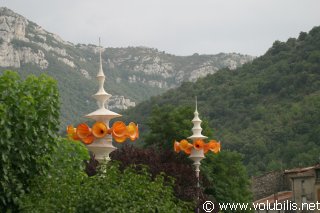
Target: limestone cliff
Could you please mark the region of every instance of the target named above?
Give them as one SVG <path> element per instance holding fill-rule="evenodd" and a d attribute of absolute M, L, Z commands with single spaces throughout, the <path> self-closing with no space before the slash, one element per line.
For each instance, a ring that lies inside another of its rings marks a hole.
<path fill-rule="evenodd" d="M 7 8 L 0 7 L 0 70 L 9 69 L 17 70 L 22 73 L 46 73 L 57 79 L 62 99 L 62 109 L 63 119 L 70 120 L 67 114 L 73 114 L 88 110 L 85 106 L 93 102 L 88 96 L 95 92 L 96 83 L 93 79 L 98 69 L 98 46 L 90 44 L 74 44 L 64 40 L 57 35 L 49 32 L 31 21 Z M 110 101 L 110 108 L 125 109 L 132 107 L 138 102 L 145 100 L 152 96 L 160 94 L 171 88 L 177 87 L 184 81 L 195 81 L 199 78 L 216 72 L 220 69 L 226 67 L 233 69 L 252 60 L 252 56 L 233 53 L 229 54 L 223 53 L 215 55 L 204 55 L 194 54 L 190 56 L 175 56 L 153 48 L 143 47 L 128 47 L 126 48 L 103 48 L 103 66 L 107 77 L 106 88 L 113 95 Z"/>

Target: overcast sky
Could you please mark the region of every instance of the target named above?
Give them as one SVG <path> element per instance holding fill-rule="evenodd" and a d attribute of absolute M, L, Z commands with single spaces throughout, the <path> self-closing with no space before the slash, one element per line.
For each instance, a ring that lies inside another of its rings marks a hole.
<path fill-rule="evenodd" d="M 190 55 L 194 53 L 205 54 L 215 54 L 221 52 L 234 52 L 258 56 L 264 54 L 275 40 L 285 41 L 290 37 L 297 37 L 301 31 L 307 32 L 315 26 L 320 25 L 320 0 L 0 0 L 0 6 L 5 6 L 22 15 L 41 26 L 48 31 L 59 35 L 63 39 L 74 43 L 97 44 L 100 35 L 104 47 L 148 46 L 177 55 Z"/>

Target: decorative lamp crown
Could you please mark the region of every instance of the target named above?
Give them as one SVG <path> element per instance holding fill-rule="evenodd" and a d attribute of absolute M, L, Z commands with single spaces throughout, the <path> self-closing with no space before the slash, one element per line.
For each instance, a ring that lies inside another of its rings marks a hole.
<path fill-rule="evenodd" d="M 93 96 L 96 100 L 98 107 L 99 108 L 95 111 L 86 115 L 85 117 L 90 118 L 96 121 L 92 128 L 87 125 L 83 123 L 79 124 L 77 128 L 73 128 L 72 124 L 67 127 L 67 132 L 70 139 L 81 140 L 87 146 L 88 150 L 94 153 L 95 157 L 98 161 L 106 160 L 110 160 L 109 154 L 117 148 L 112 145 L 112 138 L 114 138 L 116 142 L 121 143 L 130 138 L 131 142 L 135 140 L 139 137 L 138 125 L 131 122 L 127 127 L 123 122 L 117 121 L 110 129 L 109 124 L 110 120 L 117 117 L 119 117 L 122 115 L 109 110 L 107 104 L 109 99 L 112 95 L 107 93 L 104 88 L 105 76 L 102 67 L 101 46 L 99 37 L 99 70 L 96 78 L 98 82 L 99 86 L 98 90 Z M 113 133 L 119 132 L 119 123 L 121 123 L 121 137 Z"/>
<path fill-rule="evenodd" d="M 111 111 L 104 107 L 108 104 L 106 103 L 112 95 L 106 92 L 104 88 L 105 76 L 102 67 L 102 59 L 101 54 L 100 37 L 99 39 L 99 69 L 98 73 L 96 77 L 97 81 L 98 81 L 99 87 L 98 91 L 92 96 L 96 99 L 99 109 L 85 116 L 85 117 L 90 118 L 97 121 L 104 121 L 108 123 L 112 119 L 118 117 L 122 116 L 121 115 L 117 113 Z"/>
<path fill-rule="evenodd" d="M 199 117 L 199 114 L 197 108 L 197 96 L 196 99 L 196 108 L 194 113 L 194 117 L 192 121 L 192 122 L 194 125 L 192 129 L 193 135 L 187 138 L 192 140 L 199 139 L 207 139 L 207 137 L 202 135 L 202 130 L 201 125 L 202 121 Z"/>
<path fill-rule="evenodd" d="M 192 129 L 193 135 L 187 138 L 191 140 L 192 140 L 192 144 L 188 142 L 188 141 L 184 139 L 179 142 L 175 141 L 174 144 L 174 150 L 177 152 L 184 151 L 187 155 L 191 155 L 188 157 L 193 160 L 197 177 L 199 178 L 200 166 L 200 161 L 205 158 L 204 154 L 205 154 L 209 151 L 216 153 L 220 152 L 220 142 L 214 141 L 216 140 L 211 140 L 207 143 L 206 144 L 203 140 L 207 139 L 207 137 L 203 135 L 202 134 L 202 130 L 201 125 L 202 121 L 199 117 L 199 115 L 197 107 L 197 96 L 196 99 L 196 105 L 194 115 L 194 117 L 192 121 L 193 125 L 194 125 Z"/>
<path fill-rule="evenodd" d="M 205 154 L 210 150 L 214 153 L 216 153 L 220 152 L 220 142 L 214 141 L 216 140 L 211 140 L 207 143 L 206 144 L 203 140 L 208 138 L 206 136 L 202 135 L 202 131 L 201 124 L 202 122 L 200 118 L 199 119 L 199 114 L 197 108 L 197 96 L 196 98 L 196 106 L 194 114 L 194 117 L 192 121 L 193 125 L 194 125 L 192 129 L 193 135 L 187 138 L 191 140 L 192 140 L 192 144 L 188 142 L 188 141 L 184 139 L 179 142 L 175 141 L 174 144 L 174 151 L 178 153 L 182 151 L 183 152 L 188 155 L 191 160 L 193 160 L 197 179 L 197 199 L 199 205 L 200 203 L 199 195 L 200 185 L 199 176 L 200 170 L 201 160 L 205 158 Z M 199 208 L 198 211 L 199 213 Z"/>

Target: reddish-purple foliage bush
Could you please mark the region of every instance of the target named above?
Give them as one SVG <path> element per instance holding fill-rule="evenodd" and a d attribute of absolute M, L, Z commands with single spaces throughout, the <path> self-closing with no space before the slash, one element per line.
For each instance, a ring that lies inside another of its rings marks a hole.
<path fill-rule="evenodd" d="M 171 151 L 158 151 L 151 148 L 147 148 L 143 149 L 132 146 L 127 145 L 111 153 L 111 159 L 117 161 L 121 162 L 121 168 L 125 168 L 129 166 L 134 165 L 136 169 L 140 169 L 142 165 L 147 165 L 151 174 L 153 177 L 161 173 L 165 173 L 169 181 L 169 177 L 173 177 L 175 180 L 174 190 L 177 197 L 183 200 L 190 201 L 195 199 L 197 195 L 197 181 L 194 169 L 191 160 L 187 158 L 184 154 L 178 154 Z M 204 199 L 202 191 L 200 193 L 202 199 Z"/>
<path fill-rule="evenodd" d="M 89 161 L 85 161 L 85 166 L 86 164 L 85 171 L 86 172 L 88 176 L 94 176 L 97 172 L 97 167 L 99 164 L 99 162 L 95 159 L 94 155 L 90 152 L 90 157 Z"/>
<path fill-rule="evenodd" d="M 125 145 L 109 154 L 112 160 L 120 162 L 120 169 L 125 169 L 126 167 L 133 166 L 136 170 L 140 170 L 145 164 L 149 169 L 150 174 L 154 177 L 164 172 L 168 182 L 173 177 L 175 181 L 174 184 L 174 191 L 177 198 L 187 201 L 197 201 L 197 181 L 194 169 L 192 165 L 192 161 L 182 153 L 178 154 L 167 150 L 155 150 L 151 148 L 146 148 L 142 149 L 129 145 Z M 209 200 L 207 195 L 204 194 L 203 190 L 210 183 L 200 174 L 201 187 L 199 191 L 199 197 L 200 199 L 197 205 L 203 213 L 202 204 L 207 200 Z M 91 154 L 91 159 L 87 164 L 86 171 L 89 176 L 95 175 L 98 163 Z M 214 212 L 219 212 L 216 208 Z"/>

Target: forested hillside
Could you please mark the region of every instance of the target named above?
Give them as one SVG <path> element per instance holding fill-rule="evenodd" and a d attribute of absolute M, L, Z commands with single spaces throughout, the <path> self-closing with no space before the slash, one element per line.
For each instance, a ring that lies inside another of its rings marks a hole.
<path fill-rule="evenodd" d="M 284 42 L 276 41 L 270 49 L 262 56 L 236 70 L 226 69 L 198 80 L 194 83 L 183 83 L 179 88 L 170 90 L 163 95 L 154 97 L 149 100 L 126 112 L 127 117 L 138 122 L 142 129 L 147 131 L 148 118 L 154 106 L 162 107 L 166 105 L 180 106 L 185 105 L 194 106 L 194 96 L 198 97 L 200 116 L 209 121 L 210 127 L 214 129 L 215 137 L 219 138 L 222 142 L 223 149 L 236 150 L 244 155 L 245 163 L 250 174 L 256 174 L 270 170 L 314 164 L 319 161 L 320 153 L 320 27 L 315 27 L 308 33 L 302 32 L 297 39 L 291 38 Z M 165 119 L 162 125 L 166 125 Z"/>
<path fill-rule="evenodd" d="M 164 92 L 169 89 L 179 86 L 184 81 L 194 81 L 201 76 L 205 76 L 209 73 L 213 73 L 222 68 L 227 67 L 234 69 L 253 59 L 251 56 L 234 53 L 222 53 L 214 55 L 204 55 L 194 54 L 190 56 L 175 56 L 153 48 L 143 47 L 106 48 L 88 44 L 75 44 L 65 41 L 57 35 L 47 31 L 35 23 L 5 7 L 0 7 L 0 76 L 5 69 L 19 72 L 24 77 L 33 74 L 45 73 L 55 78 L 58 82 L 61 104 L 61 129 L 65 129 L 66 124 L 82 122 L 81 117 L 96 109 L 95 101 L 91 97 L 97 90 L 97 84 L 95 77 L 98 71 L 99 61 L 99 50 L 102 49 L 102 58 L 103 68 L 107 77 L 106 82 L 106 90 L 113 95 L 109 103 L 109 108 L 118 110 L 133 107 L 137 103 Z"/>

